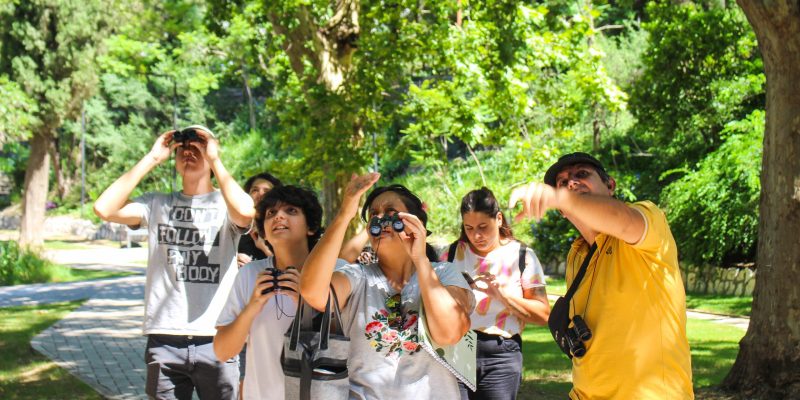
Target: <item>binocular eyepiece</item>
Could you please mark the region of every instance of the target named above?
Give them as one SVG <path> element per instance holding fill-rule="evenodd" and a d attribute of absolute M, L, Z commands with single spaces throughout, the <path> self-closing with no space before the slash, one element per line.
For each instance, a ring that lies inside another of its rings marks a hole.
<path fill-rule="evenodd" d="M 592 332 L 586 324 L 583 318 L 579 315 L 575 315 L 572 320 L 573 324 L 573 327 L 567 329 L 567 336 L 566 334 L 567 343 L 573 356 L 580 358 L 584 356 L 586 352 L 586 348 L 583 342 L 590 340 L 592 336 Z"/>
<path fill-rule="evenodd" d="M 397 213 L 390 215 L 385 215 L 380 218 L 376 216 L 372 217 L 369 224 L 369 233 L 375 237 L 379 237 L 385 226 L 391 226 L 394 231 L 399 233 L 404 230 L 405 225 Z"/>
<path fill-rule="evenodd" d="M 197 133 L 196 129 L 192 128 L 187 128 L 180 131 L 176 131 L 173 133 L 172 140 L 177 143 L 186 144 L 187 142 L 198 141 L 202 140 L 200 136 Z"/>

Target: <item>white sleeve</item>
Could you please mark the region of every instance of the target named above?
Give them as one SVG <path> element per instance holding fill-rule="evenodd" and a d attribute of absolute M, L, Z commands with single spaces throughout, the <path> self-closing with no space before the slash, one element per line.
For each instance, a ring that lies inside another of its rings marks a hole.
<path fill-rule="evenodd" d="M 543 269 L 538 259 L 532 249 L 528 248 L 526 251 L 526 267 L 521 276 L 521 285 L 523 289 L 530 289 L 538 287 L 544 287 L 546 284 Z"/>

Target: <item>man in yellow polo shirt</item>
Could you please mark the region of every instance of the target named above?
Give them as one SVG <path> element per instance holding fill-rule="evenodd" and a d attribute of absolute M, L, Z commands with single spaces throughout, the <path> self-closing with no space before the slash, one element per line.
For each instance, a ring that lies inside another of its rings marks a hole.
<path fill-rule="evenodd" d="M 600 162 L 587 153 L 572 153 L 561 157 L 545 174 L 544 183 L 532 183 L 513 191 L 510 201 L 512 207 L 519 201 L 523 201 L 523 210 L 517 217 L 531 216 L 539 220 L 548 209 L 558 209 L 582 235 L 573 244 L 567 259 L 566 281 L 568 285 L 572 284 L 592 244 L 597 246 L 569 306 L 569 317 L 581 316 L 592 333 L 591 338 L 583 342 L 586 352 L 582 357 L 573 357 L 573 387 L 568 396 L 573 400 L 598 399 L 693 399 L 691 362 L 686 330 L 685 293 L 678 265 L 676 245 L 663 212 L 651 202 L 645 201 L 628 204 L 613 198 L 616 182 L 607 173 Z"/>

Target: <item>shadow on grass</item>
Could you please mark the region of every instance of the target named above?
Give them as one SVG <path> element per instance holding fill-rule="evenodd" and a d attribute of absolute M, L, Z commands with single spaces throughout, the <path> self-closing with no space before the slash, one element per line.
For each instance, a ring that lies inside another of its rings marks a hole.
<path fill-rule="evenodd" d="M 33 337 L 55 323 L 80 305 L 83 301 L 77 301 L 35 306 L 0 308 L 0 399 L 53 399 L 60 398 L 83 399 L 98 399 L 103 398 L 88 386 L 31 348 L 30 342 Z"/>
<path fill-rule="evenodd" d="M 548 329 L 544 327 L 534 326 L 528 326 L 523 334 L 523 379 L 518 398 L 523 400 L 530 399 L 565 399 L 571 387 L 571 361 L 562 353 L 553 340 Z"/>

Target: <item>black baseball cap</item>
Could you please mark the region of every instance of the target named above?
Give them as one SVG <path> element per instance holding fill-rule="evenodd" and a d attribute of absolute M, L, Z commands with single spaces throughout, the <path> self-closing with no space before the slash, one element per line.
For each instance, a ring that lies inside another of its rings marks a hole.
<path fill-rule="evenodd" d="M 578 164 L 589 164 L 606 174 L 607 174 L 601 163 L 595 158 L 587 153 L 579 152 L 574 152 L 561 156 L 556 163 L 549 167 L 544 177 L 544 183 L 545 183 L 556 188 L 556 177 L 565 167 Z"/>

